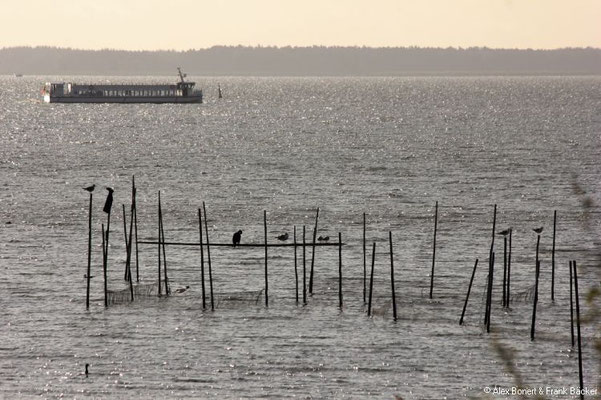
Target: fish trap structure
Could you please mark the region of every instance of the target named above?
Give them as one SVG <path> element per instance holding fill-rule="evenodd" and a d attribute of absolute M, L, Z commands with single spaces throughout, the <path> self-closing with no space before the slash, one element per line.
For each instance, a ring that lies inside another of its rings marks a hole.
<path fill-rule="evenodd" d="M 235 308 L 245 306 L 250 306 L 259 305 L 261 302 L 264 294 L 264 290 L 262 288 L 261 290 L 251 291 L 237 291 L 224 293 L 220 293 L 215 296 L 215 308 Z"/>
<path fill-rule="evenodd" d="M 118 290 L 107 290 L 107 303 L 110 305 L 122 304 L 132 302 L 132 289 L 129 287 Z M 135 284 L 131 287 L 133 287 L 133 298 L 148 297 L 156 297 L 158 293 L 158 281 L 153 283 Z"/>

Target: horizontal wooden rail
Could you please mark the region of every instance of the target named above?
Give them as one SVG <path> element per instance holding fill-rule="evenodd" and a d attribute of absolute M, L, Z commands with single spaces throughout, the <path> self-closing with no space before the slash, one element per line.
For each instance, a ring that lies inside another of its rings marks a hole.
<path fill-rule="evenodd" d="M 313 245 L 310 241 L 304 245 L 301 243 L 293 244 L 295 243 L 277 243 L 267 244 L 267 247 L 294 247 L 292 246 L 301 247 L 312 247 Z M 161 244 L 167 245 L 184 246 L 200 246 L 200 242 L 161 242 Z M 317 242 L 314 246 L 332 246 L 345 245 L 345 243 L 332 242 L 322 243 Z M 265 243 L 256 244 L 252 243 L 244 244 L 236 244 L 236 247 L 265 247 Z M 210 243 L 210 247 L 233 247 L 233 244 L 229 243 Z M 157 241 L 137 241 L 138 244 L 158 245 L 160 243 Z M 207 245 L 204 242 L 203 245 Z"/>

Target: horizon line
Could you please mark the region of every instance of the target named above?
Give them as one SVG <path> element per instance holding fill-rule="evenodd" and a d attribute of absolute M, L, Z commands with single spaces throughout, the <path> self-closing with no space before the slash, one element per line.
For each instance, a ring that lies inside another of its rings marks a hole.
<path fill-rule="evenodd" d="M 476 46 L 462 47 L 449 46 L 445 47 L 435 46 L 376 46 L 354 45 L 310 45 L 298 46 L 288 45 L 284 46 L 270 45 L 263 45 L 259 44 L 254 46 L 237 44 L 239 45 L 215 45 L 208 47 L 191 48 L 186 50 L 180 49 L 135 49 L 113 48 L 108 47 L 100 48 L 91 48 L 69 47 L 46 45 L 25 45 L 4 47 L 0 47 L 0 50 L 21 49 L 48 49 L 98 52 L 104 51 L 127 52 L 170 52 L 183 53 L 197 51 L 209 50 L 217 48 L 236 48 L 259 49 L 309 49 L 313 48 L 340 49 L 349 49 L 398 50 L 405 50 L 409 49 L 416 50 L 455 50 L 459 51 L 468 50 L 516 51 L 541 51 L 580 50 L 601 50 L 601 47 L 585 46 L 587 47 L 575 47 L 539 48 L 521 48 Z"/>

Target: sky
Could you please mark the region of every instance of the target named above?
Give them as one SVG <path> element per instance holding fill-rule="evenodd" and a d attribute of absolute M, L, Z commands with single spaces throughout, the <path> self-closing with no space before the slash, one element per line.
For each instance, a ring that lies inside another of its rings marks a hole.
<path fill-rule="evenodd" d="M 271 46 L 359 46 L 382 47 L 470 47 L 550 49 L 568 47 L 601 47 L 601 0 L 223 0 L 0 0 L 0 47 L 27 46 L 51 46 L 87 49 L 163 50 L 167 49 L 182 50 L 208 48 L 216 45 Z"/>

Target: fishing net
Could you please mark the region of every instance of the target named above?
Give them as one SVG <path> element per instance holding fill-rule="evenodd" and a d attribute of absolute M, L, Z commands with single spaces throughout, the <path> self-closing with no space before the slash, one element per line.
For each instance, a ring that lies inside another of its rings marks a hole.
<path fill-rule="evenodd" d="M 263 289 L 256 291 L 243 291 L 235 292 L 219 293 L 215 295 L 215 299 L 216 307 L 220 308 L 229 307 L 237 307 L 243 305 L 255 305 L 259 303 L 263 295 Z"/>
<path fill-rule="evenodd" d="M 533 285 L 524 291 L 516 293 L 511 293 L 510 302 L 522 302 L 526 303 L 533 302 L 534 300 L 535 289 L 535 285 Z"/>
<path fill-rule="evenodd" d="M 107 290 L 107 300 L 109 305 L 116 304 L 120 304 L 132 301 L 131 300 L 131 291 L 129 286 L 119 290 Z M 145 297 L 156 296 L 158 293 L 158 283 L 154 283 L 146 284 L 134 284 L 133 287 L 134 299 L 137 299 L 139 297 Z"/>

